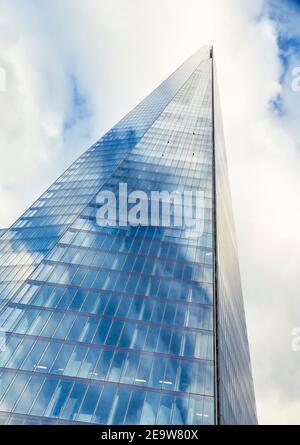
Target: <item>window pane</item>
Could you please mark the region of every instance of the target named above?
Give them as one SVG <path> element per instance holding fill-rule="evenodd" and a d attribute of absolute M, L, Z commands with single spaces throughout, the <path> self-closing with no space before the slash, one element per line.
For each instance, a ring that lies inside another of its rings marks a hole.
<path fill-rule="evenodd" d="M 51 399 L 56 387 L 58 383 L 58 379 L 49 379 L 47 380 L 46 380 L 34 403 L 33 407 L 31 409 L 30 414 L 36 415 L 43 416 L 46 409 Z"/>
<path fill-rule="evenodd" d="M 29 410 L 36 396 L 39 391 L 44 380 L 43 378 L 33 376 L 30 381 L 29 383 L 26 387 L 14 411 L 18 413 L 24 414 L 28 413 Z"/>
<path fill-rule="evenodd" d="M 63 411 L 62 418 L 63 416 L 64 419 L 75 420 L 77 414 L 83 398 L 86 389 L 86 385 L 85 385 L 81 383 L 75 383 L 72 390 L 68 400 Z"/>
<path fill-rule="evenodd" d="M 92 419 L 99 397 L 101 393 L 102 386 L 100 385 L 90 385 L 85 396 L 85 398 L 81 407 L 79 415 L 77 416 L 77 420 L 85 422 L 90 422 Z"/>
<path fill-rule="evenodd" d="M 129 389 L 120 387 L 113 401 L 112 406 L 110 417 L 108 422 L 109 424 L 120 425 L 124 423 L 125 417 L 126 412 L 131 392 Z"/>
<path fill-rule="evenodd" d="M 62 410 L 67 399 L 72 386 L 72 383 L 68 381 L 60 381 L 57 386 L 56 388 L 50 404 L 49 404 L 47 409 L 45 413 L 45 416 L 54 417 L 60 417 L 61 415 Z"/>
<path fill-rule="evenodd" d="M 25 386 L 29 379 L 29 377 L 24 375 L 17 375 L 5 395 L 5 396 L 1 402 L 0 406 L 0 410 L 3 411 L 11 411 L 22 392 Z"/>
<path fill-rule="evenodd" d="M 95 414 L 93 421 L 96 423 L 101 424 L 108 424 L 110 412 L 111 412 L 112 404 L 115 394 L 117 388 L 111 385 L 107 385 L 106 387 L 105 385 L 101 394 Z"/>
<path fill-rule="evenodd" d="M 145 393 L 141 391 L 133 391 L 132 394 L 129 404 L 127 412 L 125 422 L 123 423 L 128 424 L 139 424 L 141 418 L 144 400 L 145 398 Z"/>

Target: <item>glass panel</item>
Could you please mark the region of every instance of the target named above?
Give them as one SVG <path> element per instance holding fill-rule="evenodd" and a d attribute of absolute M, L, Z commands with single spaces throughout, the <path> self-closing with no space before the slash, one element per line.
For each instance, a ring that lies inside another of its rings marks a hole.
<path fill-rule="evenodd" d="M 43 416 L 46 409 L 47 408 L 52 397 L 56 387 L 57 387 L 58 381 L 57 379 L 49 379 L 44 382 L 44 383 L 32 407 L 30 411 L 30 414 L 34 415 Z"/>
<path fill-rule="evenodd" d="M 62 418 L 71 420 L 75 420 L 79 410 L 82 401 L 87 387 L 83 384 L 79 383 L 75 383 L 72 390 L 66 403 L 62 414 Z"/>
<path fill-rule="evenodd" d="M 0 406 L 0 410 L 2 411 L 6 411 L 11 412 L 15 404 L 22 392 L 25 386 L 29 379 L 29 377 L 25 375 L 18 374 L 15 378 L 5 394 L 5 396 L 1 401 Z M 8 382 L 3 379 L 6 386 Z M 10 377 L 7 378 L 10 379 Z"/>
<path fill-rule="evenodd" d="M 97 408 L 96 409 L 93 421 L 94 423 L 107 425 L 109 423 L 110 415 L 111 410 L 117 388 L 117 387 L 110 385 L 104 387 L 100 397 Z"/>
<path fill-rule="evenodd" d="M 44 380 L 43 378 L 33 376 L 30 380 L 28 384 L 22 394 L 16 406 L 14 411 L 18 413 L 25 414 L 29 412 L 30 408 L 42 385 Z"/>
<path fill-rule="evenodd" d="M 102 386 L 96 385 L 90 385 L 86 393 L 85 398 L 82 404 L 79 415 L 77 416 L 77 420 L 79 420 L 85 422 L 90 422 L 92 419 L 99 397 L 101 393 Z"/>
<path fill-rule="evenodd" d="M 59 382 L 56 388 L 51 401 L 45 413 L 45 416 L 54 417 L 61 417 L 62 410 L 70 392 L 72 385 L 72 383 L 68 381 L 59 381 Z"/>
<path fill-rule="evenodd" d="M 126 413 L 129 400 L 131 393 L 127 388 L 123 388 L 119 387 L 116 395 L 112 403 L 112 406 L 110 416 L 107 424 L 122 425 L 124 422 Z"/>
<path fill-rule="evenodd" d="M 139 424 L 140 422 L 145 397 L 145 393 L 141 391 L 133 391 L 131 397 L 127 411 L 126 418 L 124 424 Z"/>
<path fill-rule="evenodd" d="M 148 392 L 145 398 L 143 410 L 141 420 L 141 424 L 144 425 L 155 425 L 156 423 L 156 419 L 159 403 L 160 398 L 160 394 L 155 392 Z"/>

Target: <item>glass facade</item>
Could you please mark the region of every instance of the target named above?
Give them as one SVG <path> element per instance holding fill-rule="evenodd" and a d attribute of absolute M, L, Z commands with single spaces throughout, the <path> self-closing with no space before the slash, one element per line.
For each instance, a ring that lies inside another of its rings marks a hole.
<path fill-rule="evenodd" d="M 253 383 L 252 379 L 250 358 L 239 268 L 233 217 L 225 147 L 221 112 L 215 63 L 213 67 L 214 113 L 215 193 L 216 197 L 215 214 L 216 228 L 215 232 L 216 246 L 216 287 L 217 333 L 216 340 L 218 363 L 217 373 L 218 377 L 218 392 L 219 422 L 223 424 L 257 424 L 257 418 Z"/>
<path fill-rule="evenodd" d="M 1 297 L 0 326 L 0 422 L 4 424 L 158 424 L 176 424 L 255 423 L 256 419 L 250 362 L 236 363 L 249 357 L 246 330 L 237 331 L 242 338 L 237 350 L 233 341 L 226 343 L 227 329 L 245 329 L 242 298 L 240 293 L 237 309 L 220 311 L 218 305 L 228 298 L 229 287 L 223 295 L 217 279 L 219 274 L 238 282 L 239 274 L 235 261 L 221 268 L 217 263 L 227 261 L 222 251 L 217 231 L 222 229 L 231 238 L 233 225 L 218 225 L 218 196 L 224 193 L 217 179 L 218 159 L 215 131 L 216 122 L 212 54 L 210 48 L 204 47 L 195 54 L 69 168 L 0 239 L 0 293 Z M 203 191 L 205 207 L 201 216 L 203 230 L 195 235 L 186 227 L 157 225 L 99 226 L 96 216 L 100 206 L 97 199 L 98 191 L 105 190 L 118 194 L 119 183 L 126 183 L 129 191 Z M 237 373 L 246 370 L 242 378 L 236 387 Z M 233 376 L 227 363 L 235 365 Z M 232 323 L 237 315 L 241 324 Z M 220 199 L 227 204 L 228 196 Z M 219 328 L 221 321 L 227 327 Z"/>

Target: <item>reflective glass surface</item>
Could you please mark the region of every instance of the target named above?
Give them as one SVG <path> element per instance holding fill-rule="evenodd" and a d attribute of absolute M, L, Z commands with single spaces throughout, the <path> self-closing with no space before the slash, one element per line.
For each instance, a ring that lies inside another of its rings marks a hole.
<path fill-rule="evenodd" d="M 219 421 L 216 415 L 216 356 L 215 239 L 215 220 L 212 61 L 209 48 L 204 47 L 186 62 L 150 95 L 72 165 L 0 239 L 0 291 L 1 299 L 0 322 L 0 424 L 90 423 L 95 424 L 213 424 Z M 140 224 L 110 227 L 99 227 L 96 217 L 100 206 L 96 195 L 102 190 L 118 193 L 119 183 L 127 183 L 128 191 L 203 191 L 205 207 L 201 216 L 202 230 L 195 234 L 185 227 Z"/>
<path fill-rule="evenodd" d="M 96 194 L 106 180 L 151 126 L 201 61 L 207 54 L 207 48 L 201 48 L 155 90 L 138 105 L 103 137 L 73 163 L 25 213 L 0 237 L 0 308 L 12 298 L 30 275 L 41 262 L 80 213 Z"/>
<path fill-rule="evenodd" d="M 239 268 L 231 199 L 221 112 L 215 66 L 214 67 L 214 114 L 215 158 L 216 199 L 217 279 L 217 311 L 218 315 L 217 330 L 218 358 L 218 377 L 219 423 L 224 424 L 257 424 L 257 418 L 247 333 L 242 291 Z"/>

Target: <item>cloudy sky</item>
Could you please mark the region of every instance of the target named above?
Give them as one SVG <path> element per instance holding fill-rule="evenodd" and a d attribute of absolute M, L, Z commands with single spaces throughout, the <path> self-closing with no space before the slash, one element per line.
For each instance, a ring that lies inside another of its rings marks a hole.
<path fill-rule="evenodd" d="M 218 68 L 235 217 L 258 410 L 260 423 L 300 423 L 300 353 L 293 352 L 291 346 L 293 328 L 300 325 L 300 295 L 298 281 L 300 258 L 300 205 L 299 201 L 300 181 L 300 92 L 292 91 L 293 69 L 300 66 L 300 1 L 258 0 L 120 0 L 0 0 L 0 228 L 9 226 L 46 188 L 68 165 L 203 44 L 214 44 Z M 6 77 L 5 92 L 3 86 L 3 73 Z"/>

